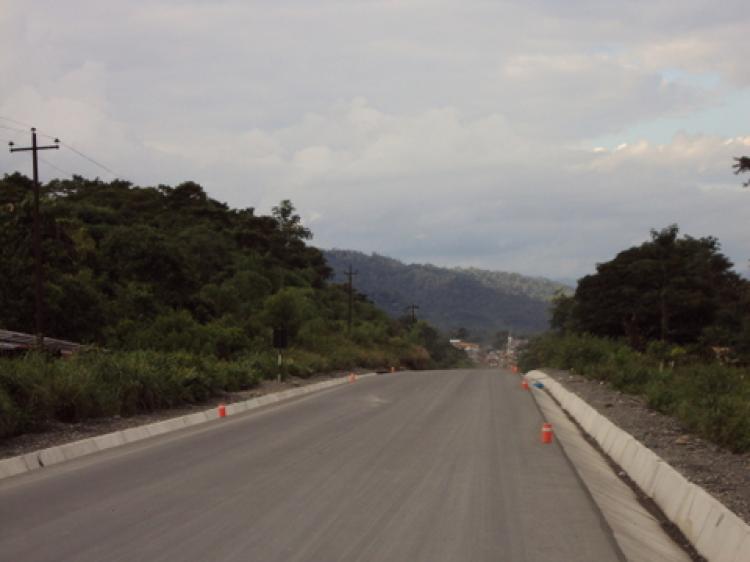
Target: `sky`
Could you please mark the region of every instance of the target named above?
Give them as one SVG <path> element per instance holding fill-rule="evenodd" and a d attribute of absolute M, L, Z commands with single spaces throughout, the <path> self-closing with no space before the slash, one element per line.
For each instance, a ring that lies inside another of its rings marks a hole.
<path fill-rule="evenodd" d="M 677 223 L 684 235 L 717 237 L 739 272 L 749 268 L 750 191 L 732 171 L 733 157 L 750 155 L 750 13 L 744 0 L 545 0 L 381 1 L 65 0 L 0 0 L 0 142 L 28 143 L 30 125 L 74 148 L 41 153 L 41 181 L 73 174 L 151 185 L 198 181 L 214 199 L 265 214 L 282 199 L 291 199 L 320 247 L 376 252 L 410 262 L 479 267 L 563 279 L 577 279 L 624 249 L 649 239 L 649 231 Z M 0 173 L 31 172 L 29 153 L 14 154 L 1 150 Z"/>

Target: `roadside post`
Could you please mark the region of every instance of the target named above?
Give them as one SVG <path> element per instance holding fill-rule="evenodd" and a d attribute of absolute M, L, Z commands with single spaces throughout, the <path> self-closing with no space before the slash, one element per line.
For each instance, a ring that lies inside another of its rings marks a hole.
<path fill-rule="evenodd" d="M 286 327 L 276 327 L 273 331 L 273 346 L 277 351 L 277 380 L 281 383 L 282 375 L 282 369 L 283 361 L 282 350 L 287 348 L 288 344 L 288 337 Z"/>

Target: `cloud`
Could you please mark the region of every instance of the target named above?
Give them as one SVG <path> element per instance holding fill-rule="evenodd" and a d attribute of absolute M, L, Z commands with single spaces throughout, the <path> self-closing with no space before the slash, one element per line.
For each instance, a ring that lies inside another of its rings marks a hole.
<path fill-rule="evenodd" d="M 750 152 L 746 135 L 716 127 L 708 135 L 695 117 L 747 94 L 750 78 L 744 55 L 750 47 L 743 1 L 727 0 L 719 9 L 701 0 L 637 2 L 578 0 L 392 2 L 159 0 L 121 3 L 41 0 L 31 4 L 5 0 L 0 11 L 0 116 L 39 126 L 136 182 L 148 185 L 194 180 L 203 183 L 212 196 L 238 207 L 253 206 L 264 211 L 288 196 L 314 231 L 317 244 L 381 252 L 410 260 L 501 268 L 562 277 L 578 276 L 654 229 L 677 221 L 692 235 L 717 235 L 736 262 L 744 264 L 748 193 L 731 171 L 732 157 Z M 108 174 L 72 152 L 61 151 L 45 158 L 60 169 L 92 176 Z M 0 170 L 28 169 L 28 160 L 0 152 Z M 661 140 L 631 132 L 650 123 Z M 22 141 L 28 134 L 3 128 L 0 137 Z M 59 172 L 44 163 L 46 178 Z"/>

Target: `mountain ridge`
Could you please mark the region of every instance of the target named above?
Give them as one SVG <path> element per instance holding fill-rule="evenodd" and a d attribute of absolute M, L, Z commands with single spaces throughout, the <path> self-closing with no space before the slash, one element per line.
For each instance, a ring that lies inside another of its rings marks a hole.
<path fill-rule="evenodd" d="M 366 296 L 392 316 L 402 316 L 411 304 L 419 305 L 418 315 L 451 334 L 462 328 L 469 331 L 472 336 L 488 340 L 498 331 L 510 330 L 516 333 L 537 333 L 547 329 L 549 317 L 549 302 L 557 291 L 569 293 L 573 290 L 562 284 L 540 277 L 525 276 L 517 273 L 458 267 L 448 268 L 427 264 L 406 264 L 397 259 L 375 253 L 369 254 L 353 250 L 332 249 L 322 250 L 329 266 L 334 270 L 334 282 L 346 282 L 345 269 L 351 265 L 358 273 L 354 282 L 355 289 Z"/>

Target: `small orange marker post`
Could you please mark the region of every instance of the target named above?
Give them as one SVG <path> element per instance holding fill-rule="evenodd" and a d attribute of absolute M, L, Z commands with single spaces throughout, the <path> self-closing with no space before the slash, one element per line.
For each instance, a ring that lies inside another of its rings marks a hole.
<path fill-rule="evenodd" d="M 218 407 L 218 414 L 220 418 L 226 417 L 226 408 L 224 404 L 220 404 Z"/>
<path fill-rule="evenodd" d="M 522 379 L 521 385 L 522 389 L 527 390 L 529 390 L 529 386 L 527 381 L 526 379 Z"/>
<path fill-rule="evenodd" d="M 350 373 L 349 376 L 349 382 L 351 383 L 355 382 L 356 378 L 355 374 L 354 373 Z"/>
<path fill-rule="evenodd" d="M 552 425 L 549 423 L 544 423 L 542 427 L 541 434 L 541 440 L 543 444 L 548 444 L 552 443 L 553 438 L 553 434 Z"/>

